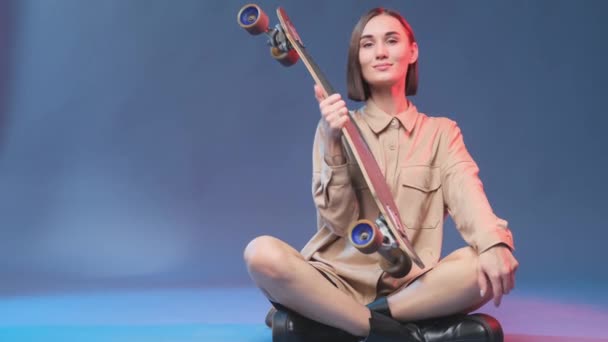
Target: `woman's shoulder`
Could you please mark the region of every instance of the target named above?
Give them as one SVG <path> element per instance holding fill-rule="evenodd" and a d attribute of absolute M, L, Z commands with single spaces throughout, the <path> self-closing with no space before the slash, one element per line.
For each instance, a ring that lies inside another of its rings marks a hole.
<path fill-rule="evenodd" d="M 448 116 L 444 115 L 429 114 L 421 112 L 418 112 L 419 116 L 419 123 L 430 128 L 435 128 L 441 130 L 449 130 L 457 126 L 457 122 L 452 118 Z"/>

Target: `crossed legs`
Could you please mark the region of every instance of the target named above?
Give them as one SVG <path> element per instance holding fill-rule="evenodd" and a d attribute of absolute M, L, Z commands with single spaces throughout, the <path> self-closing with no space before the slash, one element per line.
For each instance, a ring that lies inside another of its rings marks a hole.
<path fill-rule="evenodd" d="M 369 309 L 338 289 L 304 259 L 299 252 L 281 240 L 268 236 L 261 236 L 251 241 L 245 249 L 244 258 L 251 278 L 270 300 L 280 303 L 308 318 L 344 330 L 355 336 L 367 336 L 369 332 Z M 397 291 L 388 297 L 389 306 L 394 318 L 401 321 L 411 321 L 463 312 L 469 312 L 486 303 L 491 297 L 491 291 L 482 299 L 477 282 L 477 255 L 468 247 L 456 251 L 445 258 L 433 269 L 408 286 Z"/>

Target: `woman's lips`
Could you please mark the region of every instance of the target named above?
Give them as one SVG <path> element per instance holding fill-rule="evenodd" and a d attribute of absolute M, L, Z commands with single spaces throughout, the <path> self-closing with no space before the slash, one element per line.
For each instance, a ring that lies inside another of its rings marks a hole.
<path fill-rule="evenodd" d="M 375 70 L 384 71 L 388 69 L 393 65 L 389 63 L 384 63 L 382 64 L 374 65 L 373 67 Z"/>

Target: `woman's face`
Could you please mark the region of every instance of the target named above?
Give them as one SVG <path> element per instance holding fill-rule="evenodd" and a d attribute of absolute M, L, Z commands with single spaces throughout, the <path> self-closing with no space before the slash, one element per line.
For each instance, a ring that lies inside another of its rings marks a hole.
<path fill-rule="evenodd" d="M 411 43 L 404 27 L 399 20 L 389 15 L 382 14 L 374 17 L 367 23 L 363 30 L 359 44 L 359 60 L 363 77 L 371 89 L 385 87 L 391 87 L 401 82 L 404 84 L 409 64 L 414 63 L 418 56 L 418 48 L 416 43 Z"/>

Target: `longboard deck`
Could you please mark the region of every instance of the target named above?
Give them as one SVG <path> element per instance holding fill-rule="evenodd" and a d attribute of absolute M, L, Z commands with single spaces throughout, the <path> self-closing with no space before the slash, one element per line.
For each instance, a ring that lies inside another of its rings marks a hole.
<path fill-rule="evenodd" d="M 343 128 L 342 132 L 354 156 L 381 214 L 383 215 L 400 248 L 411 257 L 412 261 L 420 268 L 426 268 L 407 237 L 405 228 L 400 218 L 397 205 L 382 173 L 371 151 L 353 117 L 351 116 Z M 323 89 L 328 96 L 334 94 L 334 90 L 318 66 L 307 52 L 302 41 L 287 14 L 283 8 L 277 7 L 277 16 L 286 36 L 298 54 L 316 83 Z"/>

